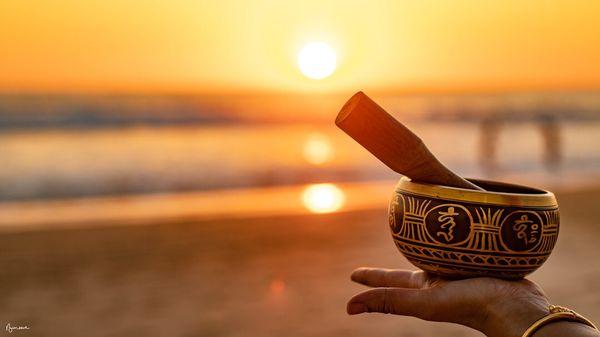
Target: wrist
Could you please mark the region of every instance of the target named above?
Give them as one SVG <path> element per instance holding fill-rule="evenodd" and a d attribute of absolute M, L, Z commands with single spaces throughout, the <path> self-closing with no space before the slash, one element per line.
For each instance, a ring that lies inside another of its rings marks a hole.
<path fill-rule="evenodd" d="M 600 332 L 597 330 L 585 324 L 580 322 L 564 321 L 557 321 L 544 326 L 534 333 L 532 337 L 547 337 L 566 336 L 589 337 L 595 337 L 600 336 Z"/>
<path fill-rule="evenodd" d="M 512 302 L 508 305 L 496 305 L 486 308 L 486 318 L 483 325 L 478 329 L 489 337 L 522 337 L 525 331 L 540 319 L 549 316 L 549 310 L 544 297 L 538 301 L 533 301 L 524 303 Z M 530 336 L 535 337 L 576 336 L 581 337 L 600 337 L 600 331 L 581 321 L 567 319 L 563 320 L 552 321 L 541 326 L 533 332 Z"/>
<path fill-rule="evenodd" d="M 548 314 L 548 303 L 545 298 L 541 298 L 533 301 L 530 300 L 521 302 L 517 301 L 512 301 L 509 303 L 502 303 L 493 305 L 486 308 L 486 318 L 483 324 L 479 330 L 489 337 L 521 337 L 525 330 L 531 326 L 535 322 Z"/>

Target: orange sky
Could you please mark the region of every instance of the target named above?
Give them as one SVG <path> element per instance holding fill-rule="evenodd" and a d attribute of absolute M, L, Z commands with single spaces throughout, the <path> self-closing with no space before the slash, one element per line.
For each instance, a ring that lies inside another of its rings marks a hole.
<path fill-rule="evenodd" d="M 329 2 L 322 0 L 285 1 L 217 1 L 181 0 L 159 1 L 124 0 L 120 1 L 92 0 L 5 0 L 0 2 L 0 90 L 104 91 L 155 90 L 218 93 L 273 90 L 294 91 L 336 91 L 362 89 L 398 90 L 419 88 L 440 90 L 500 88 L 555 88 L 600 88 L 600 1 L 506 1 L 457 0 L 451 1 L 345 1 Z M 331 44 L 338 52 L 339 69 L 328 79 L 317 81 L 306 79 L 299 72 L 295 63 L 297 50 L 310 40 L 322 40 Z"/>

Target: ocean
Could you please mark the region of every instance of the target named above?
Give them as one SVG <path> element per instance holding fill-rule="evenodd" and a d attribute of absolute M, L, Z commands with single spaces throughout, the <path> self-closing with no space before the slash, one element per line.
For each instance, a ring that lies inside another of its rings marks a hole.
<path fill-rule="evenodd" d="M 0 200 L 53 199 L 193 191 L 210 191 L 235 188 L 249 188 L 316 183 L 359 182 L 397 179 L 397 175 L 336 128 L 333 121 L 346 96 L 213 96 L 35 95 L 2 95 L 0 99 L 0 153 L 3 163 L 0 167 Z M 600 175 L 600 93 L 529 93 L 523 94 L 467 95 L 375 96 L 376 100 L 414 131 L 444 164 L 464 176 L 537 183 L 543 187 L 596 184 Z"/>

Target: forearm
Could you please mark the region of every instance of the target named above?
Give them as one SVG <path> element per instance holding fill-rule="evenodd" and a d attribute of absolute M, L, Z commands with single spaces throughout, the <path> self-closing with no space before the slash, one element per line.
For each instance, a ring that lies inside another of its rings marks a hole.
<path fill-rule="evenodd" d="M 547 314 L 536 309 L 534 310 L 525 310 L 522 312 L 517 312 L 509 317 L 505 316 L 503 319 L 491 318 L 492 320 L 483 332 L 489 337 L 521 337 L 527 328 L 528 328 L 536 321 Z M 563 321 L 555 321 L 541 327 L 533 333 L 532 337 L 600 337 L 600 332 L 585 324 L 579 322 Z"/>
<path fill-rule="evenodd" d="M 599 337 L 600 333 L 596 330 L 585 324 L 577 322 L 560 321 L 558 322 L 554 322 L 542 327 L 536 332 L 532 335 L 534 337 Z"/>
<path fill-rule="evenodd" d="M 509 309 L 505 306 L 500 306 L 488 311 L 488 313 L 486 321 L 480 330 L 489 337 L 521 337 L 525 331 L 534 323 L 548 314 L 548 308 L 544 300 L 540 301 L 529 301 L 521 303 L 517 306 L 513 306 Z M 541 327 L 533 333 L 532 337 L 600 337 L 600 332 L 583 323 L 568 321 L 559 321 L 551 322 Z"/>

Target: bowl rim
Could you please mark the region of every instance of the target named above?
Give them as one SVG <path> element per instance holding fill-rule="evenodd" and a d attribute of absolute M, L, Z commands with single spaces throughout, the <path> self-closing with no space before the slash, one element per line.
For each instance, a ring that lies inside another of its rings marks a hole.
<path fill-rule="evenodd" d="M 417 182 L 412 181 L 407 177 L 402 177 L 396 185 L 395 192 L 405 192 L 422 196 L 441 199 L 491 205 L 513 206 L 524 207 L 558 207 L 555 196 L 552 192 L 524 185 L 500 182 L 498 181 L 478 179 L 466 179 L 476 183 L 480 182 L 508 186 L 533 190 L 539 193 L 517 193 L 473 190 L 461 188 Z"/>

